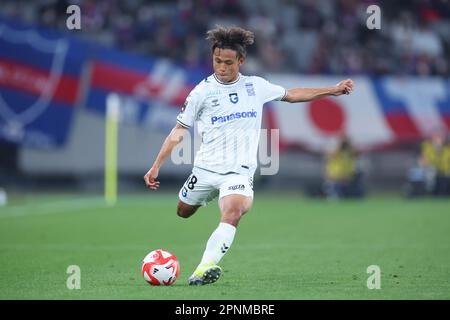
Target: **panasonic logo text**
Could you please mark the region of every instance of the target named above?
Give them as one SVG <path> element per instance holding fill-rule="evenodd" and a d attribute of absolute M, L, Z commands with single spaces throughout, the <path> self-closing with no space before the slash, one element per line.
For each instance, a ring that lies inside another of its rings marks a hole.
<path fill-rule="evenodd" d="M 236 112 L 225 116 L 221 116 L 217 117 L 215 116 L 211 117 L 211 123 L 214 124 L 217 122 L 219 123 L 223 123 L 237 119 L 244 118 L 256 118 L 257 116 L 257 111 L 251 110 L 253 111 L 241 112 Z"/>

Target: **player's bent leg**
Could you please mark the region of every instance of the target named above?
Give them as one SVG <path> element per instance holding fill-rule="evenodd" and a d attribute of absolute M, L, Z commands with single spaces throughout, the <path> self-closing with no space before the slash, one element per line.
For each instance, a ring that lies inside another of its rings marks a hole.
<path fill-rule="evenodd" d="M 179 200 L 177 208 L 177 215 L 180 217 L 184 218 L 188 218 L 194 214 L 201 205 L 190 205 Z"/>
<path fill-rule="evenodd" d="M 251 197 L 238 194 L 233 194 L 222 197 L 219 201 L 219 203 L 221 214 L 221 222 L 231 224 L 236 228 L 242 216 L 250 210 L 253 202 L 253 198 Z"/>
<path fill-rule="evenodd" d="M 213 186 L 211 181 L 215 177 L 211 177 L 210 173 L 194 169 L 192 173 L 181 188 L 178 196 L 179 200 L 177 208 L 177 215 L 183 218 L 188 218 L 194 214 L 200 206 L 204 206 L 217 196 L 218 192 Z"/>

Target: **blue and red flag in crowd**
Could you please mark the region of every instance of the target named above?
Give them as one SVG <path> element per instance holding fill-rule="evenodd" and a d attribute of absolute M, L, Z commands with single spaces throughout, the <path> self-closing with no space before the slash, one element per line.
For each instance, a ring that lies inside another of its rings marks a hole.
<path fill-rule="evenodd" d="M 191 69 L 185 66 L 179 66 L 166 59 L 155 59 L 144 57 L 107 48 L 98 48 L 91 61 L 89 90 L 86 101 L 86 108 L 104 113 L 106 106 L 106 98 L 109 93 L 116 92 L 121 96 L 121 106 L 122 122 L 164 128 L 168 125 L 174 126 L 176 120 L 176 116 L 189 93 L 207 74 L 207 70 L 197 69 Z"/>
<path fill-rule="evenodd" d="M 77 104 L 80 86 L 80 78 L 86 58 L 87 51 L 87 44 L 79 45 L 77 41 L 50 30 L 33 27 L 15 21 L 0 19 L 0 139 L 10 142 L 40 148 L 53 148 L 63 145 L 70 131 L 72 120 L 73 111 Z"/>

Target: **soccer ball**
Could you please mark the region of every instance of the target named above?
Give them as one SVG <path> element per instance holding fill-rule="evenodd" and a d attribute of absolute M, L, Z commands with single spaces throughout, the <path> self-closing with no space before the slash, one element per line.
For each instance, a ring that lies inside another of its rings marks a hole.
<path fill-rule="evenodd" d="M 168 286 L 173 284 L 177 280 L 179 273 L 180 268 L 179 263 L 176 256 L 166 250 L 158 249 L 151 252 L 144 258 L 141 269 L 142 275 L 147 282 L 152 285 L 156 286 L 163 285 Z"/>

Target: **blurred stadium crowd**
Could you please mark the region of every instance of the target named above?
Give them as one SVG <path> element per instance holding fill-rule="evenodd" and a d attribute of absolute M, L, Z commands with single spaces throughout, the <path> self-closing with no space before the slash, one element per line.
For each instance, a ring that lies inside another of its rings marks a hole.
<path fill-rule="evenodd" d="M 383 186 L 404 186 L 404 195 L 411 197 L 426 195 L 450 195 L 450 141 L 447 130 L 440 139 L 430 139 L 419 145 L 419 137 L 425 138 L 428 134 L 421 118 L 430 114 L 448 128 L 448 83 L 450 75 L 450 0 L 166 0 L 0 0 L 0 18 L 5 17 L 38 25 L 123 51 L 183 64 L 183 72 L 188 72 L 189 67 L 211 69 L 210 45 L 205 39 L 206 31 L 218 25 L 236 25 L 255 31 L 256 43 L 250 47 L 247 61 L 243 67 L 243 73 L 263 75 L 269 73 L 308 78 L 308 75 L 363 75 L 366 92 L 375 95 L 364 107 L 369 114 L 378 116 L 373 118 L 354 113 L 366 100 L 367 94 L 362 94 L 359 99 L 333 106 L 342 112 L 342 118 L 355 123 L 362 119 L 371 130 L 355 131 L 354 136 L 366 135 L 363 141 L 398 142 L 414 137 L 417 150 L 408 143 L 384 153 L 359 154 L 349 141 L 339 141 L 336 150 L 322 155 L 294 152 L 282 154 L 284 173 L 260 182 L 269 181 L 272 187 L 297 187 L 300 181 L 304 184 L 308 195 L 333 198 L 348 197 L 364 197 L 371 186 L 367 182 Z M 48 154 L 36 152 L 18 143 L 0 139 L 0 187 L 19 185 L 19 174 L 27 175 L 27 185 L 33 187 L 30 177 L 36 175 L 34 187 L 77 185 L 86 189 L 98 188 L 100 179 L 90 173 L 103 174 L 102 170 L 96 170 L 103 159 L 103 151 L 91 155 L 79 163 L 59 161 L 89 150 L 102 150 L 101 140 L 89 139 L 98 134 L 96 123 L 103 124 L 103 114 L 87 112 L 101 107 L 104 102 L 93 99 L 93 103 L 67 118 L 66 130 L 72 122 L 80 126 L 71 133 L 71 141 L 88 141 L 92 144 L 68 143 L 61 149 Z M 122 185 L 129 178 L 133 187 L 137 170 L 140 184 L 142 166 L 149 154 L 141 154 L 141 140 L 137 145 L 133 126 L 124 140 L 137 159 L 121 159 L 122 170 L 127 169 L 128 176 L 122 178 Z M 320 131 L 320 122 L 305 112 L 305 122 L 295 141 L 303 146 L 313 146 L 311 136 L 321 135 L 317 143 L 330 137 L 329 132 Z M 67 9 L 72 3 L 81 7 L 81 30 L 68 30 L 66 23 L 68 16 Z M 369 30 L 365 24 L 370 14 L 365 11 L 372 3 L 381 7 L 381 30 Z M 291 132 L 299 126 L 280 113 L 275 115 L 278 127 Z M 37 127 L 53 138 L 63 136 L 53 125 Z M 398 92 L 416 93 L 414 102 L 421 102 L 420 113 L 416 112 L 417 105 Z M 46 166 L 47 160 L 65 164 L 57 175 L 52 165 Z M 405 79 L 396 75 L 411 75 L 406 84 L 391 79 Z M 10 94 L 9 88 L 0 82 L 0 93 Z M 15 93 L 22 98 L 29 93 L 19 87 Z M 181 174 L 171 172 L 174 186 Z M 141 121 L 150 114 L 146 105 Z M 12 105 L 20 111 L 21 105 L 17 99 Z M 390 80 L 371 77 L 386 74 Z M 148 70 L 142 70 L 142 79 L 146 79 Z M 402 108 L 397 108 L 396 100 L 403 102 Z M 143 125 L 136 132 L 147 133 Z M 124 60 L 117 60 L 114 65 L 121 66 Z M 58 110 L 53 104 L 47 111 Z M 27 68 L 28 62 L 17 60 Z M 351 128 L 364 128 L 364 123 Z M 378 81 L 378 91 L 372 87 Z M 139 72 L 139 68 L 125 71 Z M 90 94 L 97 94 L 94 87 Z M 427 76 L 439 76 L 433 80 Z M 7 40 L 3 45 L 12 45 Z M 127 55 L 127 59 L 137 58 Z M 304 110 L 312 110 L 310 105 Z M 7 124 L 9 120 L 0 118 Z"/>
<path fill-rule="evenodd" d="M 205 31 L 216 25 L 238 25 L 253 30 L 257 36 L 255 44 L 250 51 L 245 71 L 251 73 L 274 72 L 293 72 L 309 74 L 425 75 L 450 76 L 450 4 L 448 0 L 317 0 L 246 0 L 242 1 L 234 0 L 129 0 L 125 1 L 113 0 L 2 0 L 0 13 L 8 17 L 13 17 L 68 32 L 66 25 L 66 9 L 71 4 L 79 4 L 82 14 L 82 31 L 79 36 L 92 39 L 99 43 L 117 47 L 131 52 L 158 57 L 164 57 L 189 66 L 210 68 L 209 44 L 204 40 Z M 365 9 L 373 3 L 381 7 L 381 32 L 373 32 L 366 27 L 366 21 L 369 16 Z"/>

